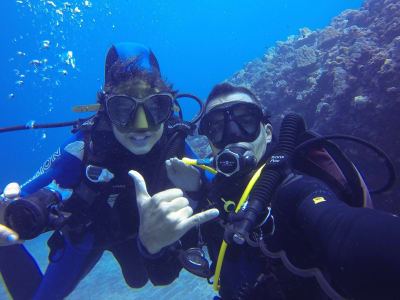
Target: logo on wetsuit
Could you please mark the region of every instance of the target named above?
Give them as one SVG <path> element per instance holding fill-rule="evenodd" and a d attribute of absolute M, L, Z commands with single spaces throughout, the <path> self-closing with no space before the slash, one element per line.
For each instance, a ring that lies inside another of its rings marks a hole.
<path fill-rule="evenodd" d="M 314 204 L 318 204 L 319 203 L 324 202 L 327 200 L 323 197 L 320 196 L 318 197 L 313 198 Z"/>

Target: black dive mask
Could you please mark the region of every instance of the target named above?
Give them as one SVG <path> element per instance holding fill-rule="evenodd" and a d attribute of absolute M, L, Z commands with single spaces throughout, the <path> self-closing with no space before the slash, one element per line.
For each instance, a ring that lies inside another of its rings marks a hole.
<path fill-rule="evenodd" d="M 220 149 L 224 148 L 226 145 L 241 142 L 252 142 L 257 138 L 260 132 L 260 125 L 264 120 L 264 116 L 262 108 L 255 103 L 252 103 L 240 101 L 235 101 L 219 105 L 209 111 L 201 120 L 199 130 L 199 134 L 207 136 L 214 146 Z"/>
<path fill-rule="evenodd" d="M 174 97 L 171 93 L 157 93 L 147 96 L 146 98 L 140 99 L 124 95 L 111 95 L 106 98 L 106 111 L 112 123 L 117 126 L 122 127 L 128 126 L 134 116 L 139 105 L 142 105 L 148 122 L 149 122 L 153 125 L 157 125 L 166 121 L 170 116 L 172 112 Z"/>
<path fill-rule="evenodd" d="M 235 175 L 243 175 L 248 173 L 256 167 L 257 163 L 257 159 L 252 151 L 249 150 L 242 146 L 236 145 L 231 145 L 220 152 L 216 156 L 214 160 L 216 170 L 220 173 L 227 177 Z"/>

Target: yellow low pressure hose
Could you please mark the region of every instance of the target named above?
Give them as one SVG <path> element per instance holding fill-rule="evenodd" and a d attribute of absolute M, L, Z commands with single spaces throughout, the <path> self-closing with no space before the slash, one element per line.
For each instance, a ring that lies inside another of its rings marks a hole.
<path fill-rule="evenodd" d="M 213 288 L 215 291 L 219 291 L 220 287 L 219 281 L 221 269 L 222 269 L 222 265 L 224 257 L 227 248 L 227 244 L 223 239 L 220 249 L 214 276 Z M 260 176 L 262 170 L 265 165 L 265 164 L 260 167 L 252 177 L 247 186 L 241 197 L 237 206 L 236 205 L 235 213 L 237 213 L 245 202 L 254 185 Z"/>
<path fill-rule="evenodd" d="M 265 165 L 264 163 L 255 173 L 252 177 L 248 184 L 239 201 L 235 209 L 236 214 L 240 209 L 247 199 L 249 194 L 260 176 L 261 172 Z M 223 240 L 220 248 L 214 278 L 213 289 L 218 292 L 220 288 L 219 279 L 223 261 L 227 247 L 227 243 Z M 182 160 L 185 164 L 199 167 L 208 171 L 215 175 L 217 171 L 209 166 L 205 163 L 209 163 L 209 160 L 193 159 L 188 158 L 183 156 Z"/>
<path fill-rule="evenodd" d="M 213 174 L 217 174 L 217 171 L 209 166 L 205 164 L 200 163 L 205 160 L 203 160 L 193 159 L 185 157 L 183 157 L 182 160 L 185 164 L 189 165 L 193 165 L 208 171 Z"/>

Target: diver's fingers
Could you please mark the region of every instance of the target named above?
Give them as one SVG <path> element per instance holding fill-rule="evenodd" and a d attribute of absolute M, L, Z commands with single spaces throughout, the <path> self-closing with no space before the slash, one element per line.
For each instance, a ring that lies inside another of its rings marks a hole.
<path fill-rule="evenodd" d="M 168 202 L 166 201 L 162 202 L 159 206 L 161 210 L 163 210 L 165 214 L 172 213 L 173 213 L 183 208 L 188 207 L 189 207 L 189 202 L 187 198 L 183 197 L 177 197 L 179 198 L 174 198 L 174 199 Z"/>
<path fill-rule="evenodd" d="M 218 209 L 214 208 L 207 210 L 196 214 L 188 218 L 183 220 L 180 224 L 180 228 L 181 228 L 183 232 L 186 232 L 192 228 L 197 225 L 200 225 L 211 220 L 215 218 L 219 215 L 219 213 Z"/>
<path fill-rule="evenodd" d="M 175 157 L 174 157 L 167 160 L 166 161 L 166 165 L 167 171 L 173 171 L 171 172 L 175 173 L 179 171 L 179 159 L 178 159 Z"/>
<path fill-rule="evenodd" d="M 193 167 L 186 164 L 181 160 L 175 157 L 174 157 L 167 160 L 166 161 L 167 168 L 171 169 L 176 172 L 178 172 L 183 169 L 189 168 L 193 168 Z"/>
<path fill-rule="evenodd" d="M 172 189 L 165 190 L 155 194 L 152 198 L 152 204 L 156 206 L 157 206 L 164 202 L 168 202 L 172 201 L 177 198 L 182 197 L 183 197 L 183 192 L 181 189 L 175 188 L 170 188 Z"/>
<path fill-rule="evenodd" d="M 190 206 L 186 206 L 170 214 L 170 219 L 176 220 L 178 222 L 176 223 L 181 223 L 188 219 L 188 218 L 192 216 L 193 212 L 193 210 Z M 180 227 L 179 229 L 181 229 Z"/>
<path fill-rule="evenodd" d="M 0 224 L 0 246 L 10 245 L 14 244 L 18 242 L 19 238 L 18 234 L 16 232 L 9 228 L 4 225 Z"/>
<path fill-rule="evenodd" d="M 131 170 L 127 173 L 130 175 L 133 180 L 135 184 L 136 200 L 140 211 L 141 207 L 145 206 L 149 201 L 151 198 L 147 191 L 147 187 L 145 181 L 143 177 L 139 172 L 132 170 Z"/>

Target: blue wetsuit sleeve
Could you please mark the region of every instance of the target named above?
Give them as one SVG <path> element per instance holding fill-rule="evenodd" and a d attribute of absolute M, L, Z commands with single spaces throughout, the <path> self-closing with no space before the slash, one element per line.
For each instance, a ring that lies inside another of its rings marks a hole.
<path fill-rule="evenodd" d="M 301 228 L 306 238 L 311 244 L 332 280 L 333 284 L 339 287 L 348 295 L 357 299 L 395 299 L 400 293 L 400 258 L 399 254 L 400 244 L 400 218 L 384 212 L 366 208 L 353 208 L 341 201 L 332 193 L 323 188 L 311 193 L 301 201 L 295 217 L 297 226 Z M 324 199 L 318 198 L 322 195 Z"/>
<path fill-rule="evenodd" d="M 50 184 L 54 179 L 57 184 L 64 188 L 70 188 L 78 184 L 81 178 L 81 173 L 82 161 L 78 156 L 83 157 L 84 146 L 83 136 L 83 132 L 78 132 L 69 139 L 50 156 L 43 164 L 32 178 L 22 185 L 22 196 L 32 193 Z M 71 154 L 72 151 L 75 155 Z"/>

